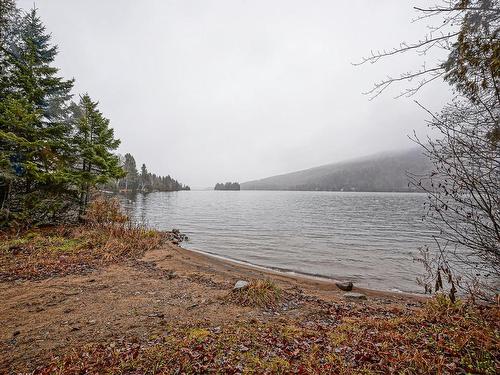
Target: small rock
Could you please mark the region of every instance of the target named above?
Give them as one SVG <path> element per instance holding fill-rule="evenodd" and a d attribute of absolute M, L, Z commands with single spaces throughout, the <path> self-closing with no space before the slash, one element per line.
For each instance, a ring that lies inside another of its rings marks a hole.
<path fill-rule="evenodd" d="M 344 296 L 346 299 L 357 300 L 366 300 L 367 298 L 367 296 L 361 293 L 349 292 L 347 293 L 345 293 Z"/>
<path fill-rule="evenodd" d="M 235 284 L 233 288 L 235 290 L 242 289 L 248 287 L 249 283 L 249 282 L 242 280 L 238 280 Z"/>
<path fill-rule="evenodd" d="M 353 288 L 353 283 L 351 282 L 338 282 L 334 284 L 340 289 L 344 291 L 348 291 L 348 292 L 352 290 Z"/>
<path fill-rule="evenodd" d="M 152 313 L 147 316 L 152 318 L 155 317 L 162 319 L 163 319 L 165 315 L 162 313 Z"/>
<path fill-rule="evenodd" d="M 21 331 L 17 330 L 12 333 L 12 337 L 18 336 L 20 333 L 20 332 Z"/>
<path fill-rule="evenodd" d="M 177 277 L 178 276 L 176 272 L 171 270 L 167 270 L 169 271 L 164 272 L 164 277 L 169 280 Z"/>

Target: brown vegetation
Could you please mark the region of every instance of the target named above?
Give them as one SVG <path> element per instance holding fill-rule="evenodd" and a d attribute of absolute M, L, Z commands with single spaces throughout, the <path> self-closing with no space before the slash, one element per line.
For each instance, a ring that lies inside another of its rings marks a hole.
<path fill-rule="evenodd" d="M 140 258 L 146 251 L 159 247 L 169 234 L 145 228 L 133 223 L 122 213 L 118 201 L 111 199 L 97 198 L 90 206 L 87 212 L 85 224 L 72 226 L 56 226 L 41 228 L 34 228 L 20 232 L 12 231 L 0 232 L 0 280 L 39 279 L 78 272 L 88 272 L 100 265 L 110 264 L 119 260 L 127 260 Z"/>
<path fill-rule="evenodd" d="M 329 322 L 304 316 L 279 318 L 267 321 L 252 320 L 243 322 L 230 319 L 226 325 L 216 326 L 201 322 L 194 324 L 166 326 L 162 336 L 143 343 L 135 341 L 126 341 L 117 346 L 98 344 L 72 350 L 66 356 L 53 358 L 51 364 L 39 370 L 39 374 L 124 373 L 280 373 L 343 374 L 366 373 L 466 373 L 495 374 L 499 371 L 498 310 L 481 309 L 444 302 L 445 298 L 437 298 L 415 313 L 401 310 L 370 316 L 353 316 L 346 306 L 330 306 L 324 313 L 323 319 L 329 317 Z M 313 306 L 302 307 L 302 313 Z"/>
<path fill-rule="evenodd" d="M 57 227 L 29 230 L 19 235 L 1 234 L 0 239 L 0 280 L 39 279 L 78 272 L 88 272 L 100 265 L 104 265 L 119 260 L 135 259 L 141 256 L 146 251 L 158 247 L 162 242 L 164 235 L 158 232 L 138 227 L 119 226 L 94 228 L 83 226 Z"/>
<path fill-rule="evenodd" d="M 244 306 L 249 306 L 269 308 L 276 307 L 282 299 L 283 292 L 272 280 L 268 279 L 260 280 L 252 280 L 246 288 L 234 289 L 227 295 L 227 300 Z"/>

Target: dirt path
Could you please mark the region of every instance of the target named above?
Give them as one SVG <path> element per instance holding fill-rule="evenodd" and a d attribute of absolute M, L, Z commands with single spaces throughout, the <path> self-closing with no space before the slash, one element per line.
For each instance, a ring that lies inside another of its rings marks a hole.
<path fill-rule="evenodd" d="M 342 300 L 342 295 L 331 282 L 290 276 L 266 271 L 225 261 L 185 250 L 173 245 L 167 245 L 161 249 L 148 252 L 143 259 L 125 264 L 118 264 L 84 275 L 73 275 L 37 281 L 5 282 L 0 285 L 0 373 L 32 369 L 46 362 L 51 356 L 62 354 L 69 348 L 97 342 L 108 344 L 133 337 L 139 340 L 147 340 L 163 334 L 168 325 L 207 321 L 211 324 L 223 324 L 228 321 L 257 319 L 262 320 L 275 319 L 276 315 L 264 310 L 230 304 L 222 300 L 238 279 L 272 278 L 282 289 L 308 296 L 308 301 L 299 309 L 291 309 L 281 314 L 310 314 L 322 307 L 315 300 L 335 302 Z M 364 307 L 367 303 L 374 308 L 418 304 L 417 299 L 408 296 L 377 292 L 362 291 L 369 295 L 369 302 L 365 303 L 350 303 L 353 309 Z"/>

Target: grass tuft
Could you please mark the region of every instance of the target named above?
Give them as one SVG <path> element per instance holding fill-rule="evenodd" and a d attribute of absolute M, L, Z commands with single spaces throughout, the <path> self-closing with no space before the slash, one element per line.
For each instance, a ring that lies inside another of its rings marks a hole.
<path fill-rule="evenodd" d="M 231 302 L 245 306 L 254 306 L 266 308 L 275 308 L 282 301 L 283 293 L 282 289 L 277 286 L 272 280 L 266 279 L 252 280 L 247 287 L 239 289 L 233 290 L 228 294 L 227 299 Z"/>

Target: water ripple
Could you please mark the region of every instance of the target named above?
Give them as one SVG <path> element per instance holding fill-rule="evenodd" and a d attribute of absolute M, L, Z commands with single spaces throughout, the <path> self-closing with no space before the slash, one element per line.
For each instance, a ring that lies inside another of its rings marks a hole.
<path fill-rule="evenodd" d="M 327 277 L 353 280 L 362 286 L 379 289 L 390 290 L 396 289 L 411 292 L 421 292 L 414 279 L 422 272 L 421 266 L 413 260 L 418 247 L 431 242 L 431 236 L 436 233 L 421 220 L 425 198 L 423 194 L 403 193 L 277 192 L 273 191 L 182 191 L 184 192 L 139 194 L 125 204 L 132 216 L 159 229 L 178 228 L 190 237 L 185 247 L 271 268 Z"/>

